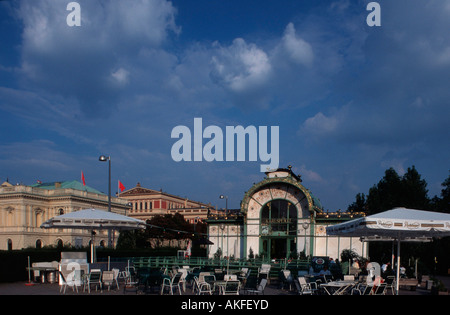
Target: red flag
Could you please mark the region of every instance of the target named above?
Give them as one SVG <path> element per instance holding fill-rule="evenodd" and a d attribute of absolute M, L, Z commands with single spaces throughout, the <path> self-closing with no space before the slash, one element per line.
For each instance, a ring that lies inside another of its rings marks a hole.
<path fill-rule="evenodd" d="M 85 180 L 84 174 L 82 170 L 81 173 L 81 177 L 84 187 L 86 185 Z"/>
<path fill-rule="evenodd" d="M 118 183 L 120 191 L 121 192 L 123 192 L 125 189 L 125 187 L 120 181 L 119 179 Z"/>

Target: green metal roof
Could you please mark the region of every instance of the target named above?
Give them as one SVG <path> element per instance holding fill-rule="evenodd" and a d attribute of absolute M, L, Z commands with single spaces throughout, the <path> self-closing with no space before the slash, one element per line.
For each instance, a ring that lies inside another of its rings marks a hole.
<path fill-rule="evenodd" d="M 72 181 L 51 182 L 43 183 L 39 183 L 29 186 L 33 187 L 50 190 L 59 189 L 72 189 L 81 191 L 85 191 L 97 194 L 105 195 L 105 194 L 91 187 L 86 185 L 86 186 L 81 183 L 81 182 L 74 180 Z M 56 188 L 56 183 L 60 183 L 61 186 L 58 188 Z"/>

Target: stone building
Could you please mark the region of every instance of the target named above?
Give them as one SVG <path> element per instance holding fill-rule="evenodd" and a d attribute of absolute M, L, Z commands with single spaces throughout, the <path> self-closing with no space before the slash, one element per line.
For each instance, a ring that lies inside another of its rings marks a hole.
<path fill-rule="evenodd" d="M 164 192 L 160 189 L 159 191 L 142 187 L 139 182 L 135 187 L 120 193 L 120 198 L 126 200 L 132 204 L 131 209 L 127 214 L 128 216 L 143 220 L 148 220 L 157 215 L 173 214 L 178 213 L 182 215 L 187 222 L 194 223 L 206 220 L 209 211 L 213 209 L 211 205 L 200 202 L 194 201 Z"/>
<path fill-rule="evenodd" d="M 330 237 L 326 235 L 326 226 L 364 215 L 363 213 L 325 212 L 319 200 L 306 188 L 302 184 L 301 177 L 293 173 L 290 167 L 266 173 L 266 177 L 260 182 L 255 184 L 245 193 L 239 210 L 225 213 L 210 215 L 208 219 L 208 230 L 209 238 L 214 244 L 209 247 L 209 256 L 213 257 L 218 251 L 224 256 L 239 258 L 248 258 L 251 253 L 260 257 L 275 259 L 283 259 L 300 255 L 311 256 L 327 256 L 340 259 L 340 253 L 345 249 L 350 249 L 361 255 L 367 256 L 367 245 L 356 238 Z"/>
<path fill-rule="evenodd" d="M 65 181 L 63 182 L 40 183 L 30 186 L 20 184 L 14 186 L 5 181 L 0 187 L 0 250 L 15 250 L 29 247 L 58 246 L 70 245 L 75 246 L 88 246 L 91 239 L 91 233 L 85 230 L 77 229 L 41 229 L 40 224 L 53 217 L 74 211 L 90 208 L 103 209 L 108 210 L 108 196 L 96 190 L 77 181 Z M 115 198 L 111 198 L 111 211 L 124 215 L 128 207 L 128 201 Z M 95 244 L 108 244 L 108 231 L 96 231 Z M 113 235 L 113 239 L 117 240 L 118 233 Z"/>

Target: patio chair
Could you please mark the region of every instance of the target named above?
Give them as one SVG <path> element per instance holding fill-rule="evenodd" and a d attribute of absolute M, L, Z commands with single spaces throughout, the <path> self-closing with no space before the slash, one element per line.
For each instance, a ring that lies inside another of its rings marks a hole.
<path fill-rule="evenodd" d="M 94 285 L 95 285 L 96 289 L 97 292 L 99 286 L 102 291 L 102 280 L 101 282 L 102 277 L 102 273 L 100 269 L 92 269 L 90 273 L 88 275 L 86 279 L 86 280 L 83 292 L 84 291 L 85 291 L 87 285 L 89 294 L 90 292 L 91 286 Z"/>
<path fill-rule="evenodd" d="M 204 282 L 208 283 L 210 285 L 212 292 L 215 292 L 216 289 L 215 284 L 216 280 L 215 275 L 205 275 L 204 278 Z"/>
<path fill-rule="evenodd" d="M 180 282 L 182 275 L 182 273 L 180 272 L 176 274 L 170 279 L 166 278 L 163 279 L 163 282 L 161 288 L 161 296 L 164 292 L 164 288 L 169 288 L 170 294 L 173 295 L 174 288 L 176 290 L 178 290 L 180 296 L 181 294 L 181 286 Z"/>
<path fill-rule="evenodd" d="M 242 268 L 241 273 L 241 275 L 237 277 L 241 282 L 244 286 L 245 285 L 249 277 L 250 277 L 251 271 L 249 268 Z"/>
<path fill-rule="evenodd" d="M 140 282 L 140 278 L 135 275 L 134 276 L 128 271 L 126 271 L 126 274 L 124 286 L 124 294 L 126 294 L 126 292 L 134 292 L 137 294 L 139 290 Z"/>
<path fill-rule="evenodd" d="M 293 281 L 290 270 L 281 270 L 279 273 L 279 278 L 281 285 L 281 289 L 284 289 L 285 287 L 289 287 L 289 292 L 292 288 L 292 285 Z"/>
<path fill-rule="evenodd" d="M 271 267 L 271 265 L 269 264 L 262 264 L 260 268 L 258 268 L 258 278 L 265 277 L 263 278 L 269 279 L 269 275 Z"/>
<path fill-rule="evenodd" d="M 108 290 L 109 292 L 111 287 L 114 283 L 114 279 L 115 277 L 114 275 L 114 271 L 104 271 L 102 272 L 102 276 L 101 280 L 102 282 L 102 287 L 105 286 L 109 287 L 108 288 Z"/>
<path fill-rule="evenodd" d="M 203 280 L 204 281 L 200 281 L 199 278 L 198 278 L 194 276 L 195 285 L 193 289 L 194 293 L 197 291 L 197 294 L 200 295 L 206 293 L 210 293 L 208 294 L 212 295 L 212 292 L 211 285 Z"/>
<path fill-rule="evenodd" d="M 370 295 L 372 288 L 372 286 L 369 286 L 363 283 L 357 283 L 351 290 L 351 295 Z"/>
<path fill-rule="evenodd" d="M 381 283 L 380 285 L 375 288 L 375 290 L 372 295 L 385 295 L 386 293 L 386 287 L 387 287 L 386 283 Z"/>
<path fill-rule="evenodd" d="M 184 293 L 186 290 L 186 279 L 188 272 L 188 270 L 183 268 L 181 268 L 177 270 L 183 275 L 181 275 L 180 284 L 182 287 Z"/>
<path fill-rule="evenodd" d="M 315 286 L 315 282 L 314 284 L 310 283 L 307 282 L 305 277 L 301 277 L 301 276 L 297 278 L 299 286 L 296 285 L 300 295 L 312 295 L 316 293 L 317 288 Z"/>
<path fill-rule="evenodd" d="M 114 274 L 114 281 L 117 287 L 117 290 L 121 289 L 119 287 L 118 277 L 119 279 L 120 270 L 116 268 L 113 268 L 112 270 Z"/>
<path fill-rule="evenodd" d="M 226 281 L 225 287 L 224 285 L 222 288 L 222 295 L 239 295 L 240 287 L 240 282 L 238 281 Z"/>
<path fill-rule="evenodd" d="M 71 287 L 74 292 L 76 291 L 78 294 L 78 288 L 77 286 L 75 277 L 73 275 L 72 279 L 68 278 L 66 281 L 66 279 L 61 271 L 58 271 L 59 275 L 60 275 L 61 283 L 60 294 L 62 291 L 64 295 L 66 293 L 66 289 L 67 287 Z"/>
<path fill-rule="evenodd" d="M 248 294 L 260 294 L 264 295 L 264 291 L 267 284 L 267 279 L 262 279 L 260 283 L 259 284 L 256 289 L 245 289 L 245 292 Z"/>
<path fill-rule="evenodd" d="M 164 294 L 164 290 L 165 288 L 169 288 L 170 295 L 173 295 L 173 291 L 176 290 L 178 290 L 178 294 L 181 295 L 181 282 L 180 284 L 181 276 L 184 275 L 180 272 L 176 273 L 171 279 L 167 278 L 164 278 L 161 287 L 161 295 Z"/>
<path fill-rule="evenodd" d="M 395 295 L 396 286 L 395 283 L 395 276 L 387 276 L 386 279 L 385 284 L 386 282 L 386 290 L 387 290 L 391 289 L 392 295 Z"/>

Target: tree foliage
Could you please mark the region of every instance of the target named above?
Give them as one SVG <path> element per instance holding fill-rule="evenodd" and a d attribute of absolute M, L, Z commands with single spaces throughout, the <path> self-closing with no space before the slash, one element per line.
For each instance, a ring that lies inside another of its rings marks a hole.
<path fill-rule="evenodd" d="M 370 188 L 367 196 L 361 193 L 357 194 L 355 202 L 348 206 L 348 211 L 363 211 L 370 215 L 392 209 L 397 207 L 401 207 L 425 210 L 433 210 L 436 200 L 428 197 L 427 183 L 418 172 L 414 166 L 411 166 L 402 177 L 392 168 L 386 170 L 383 178 L 377 184 Z"/>
<path fill-rule="evenodd" d="M 187 239 L 196 240 L 206 233 L 206 224 L 201 222 L 194 224 L 192 224 L 185 220 L 181 214 L 177 213 L 173 214 L 157 215 L 147 221 L 147 229 L 140 231 L 126 231 L 120 234 L 117 247 L 122 248 L 134 249 L 137 248 L 148 248 L 154 246 L 162 246 L 164 240 L 183 240 Z"/>

